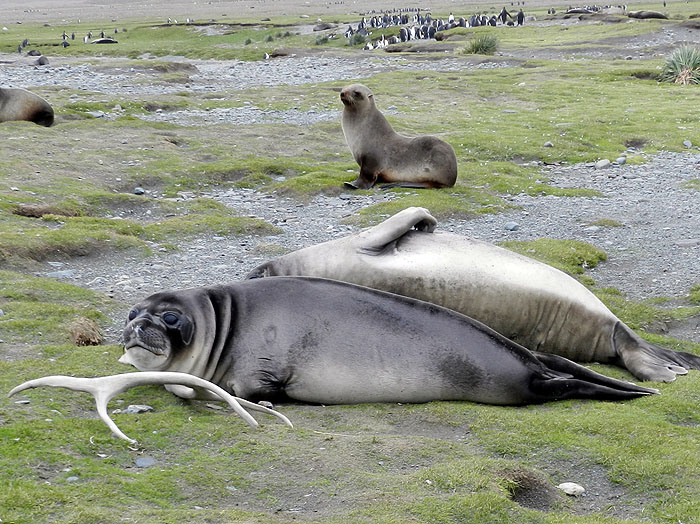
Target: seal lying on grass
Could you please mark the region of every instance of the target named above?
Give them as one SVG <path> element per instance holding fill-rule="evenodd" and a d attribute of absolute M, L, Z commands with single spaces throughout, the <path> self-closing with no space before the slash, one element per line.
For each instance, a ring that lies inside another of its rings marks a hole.
<path fill-rule="evenodd" d="M 373 228 L 345 237 L 287 254 L 257 267 L 247 278 L 283 275 L 306 275 L 341 280 L 424 300 L 461 312 L 487 325 L 503 335 L 532 350 L 559 355 L 576 361 L 613 363 L 627 369 L 639 379 L 668 382 L 689 369 L 700 369 L 700 357 L 659 347 L 642 339 L 623 323 L 592 293 L 575 279 L 550 266 L 488 243 L 445 232 L 433 232 L 438 222 L 424 208 L 408 208 Z"/>
<path fill-rule="evenodd" d="M 433 400 L 467 400 L 489 404 L 514 405 L 572 398 L 622 400 L 652 394 L 658 391 L 603 376 L 559 356 L 535 354 L 462 314 L 426 302 L 337 281 L 303 277 L 279 277 L 245 281 L 229 285 L 156 293 L 131 309 L 124 331 L 125 352 L 119 361 L 149 372 L 165 371 L 193 374 L 247 400 L 291 400 L 327 404 L 349 404 L 371 402 L 425 402 Z M 217 398 L 186 385 L 165 387 L 183 398 Z M 28 386 L 15 387 L 11 394 Z M 157 382 L 170 383 L 168 377 Z M 63 385 L 57 380 L 50 385 Z"/>

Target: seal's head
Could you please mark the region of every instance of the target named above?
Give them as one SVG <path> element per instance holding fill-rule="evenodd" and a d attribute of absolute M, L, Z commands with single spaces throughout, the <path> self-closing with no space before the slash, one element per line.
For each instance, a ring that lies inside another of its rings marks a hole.
<path fill-rule="evenodd" d="M 373 106 L 374 104 L 373 95 L 370 89 L 361 84 L 352 84 L 342 89 L 340 95 L 340 100 L 344 105 L 346 110 L 357 110 L 369 105 Z"/>
<path fill-rule="evenodd" d="M 156 371 L 171 370 L 178 355 L 182 355 L 193 340 L 195 329 L 195 323 L 193 319 L 187 312 L 187 308 L 179 301 L 175 295 L 168 293 L 157 293 L 131 309 L 128 316 L 123 333 L 125 352 L 119 361 L 126 364 L 130 364 L 142 371 Z"/>

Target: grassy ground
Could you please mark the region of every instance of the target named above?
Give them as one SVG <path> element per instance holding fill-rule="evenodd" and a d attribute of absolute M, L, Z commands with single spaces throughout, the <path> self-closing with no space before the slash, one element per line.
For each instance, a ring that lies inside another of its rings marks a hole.
<path fill-rule="evenodd" d="M 136 416 L 114 415 L 123 430 L 142 444 L 133 450 L 111 436 L 94 414 L 90 397 L 57 390 L 38 390 L 22 397 L 31 403 L 0 402 L 0 518 L 4 522 L 351 522 L 398 523 L 532 522 L 536 523 L 697 522 L 700 509 L 698 437 L 700 377 L 697 372 L 660 387 L 662 395 L 624 403 L 565 402 L 516 409 L 441 401 L 424 405 L 286 406 L 282 410 L 297 424 L 294 431 L 265 418 L 260 429 L 250 429 L 228 412 L 178 400 L 158 387 L 138 388 L 122 395 L 112 404 L 149 403 L 156 412 Z M 148 254 L 155 245 L 177 250 L 180 240 L 203 232 L 275 234 L 273 226 L 239 216 L 206 197 L 187 204 L 177 199 L 177 192 L 237 185 L 294 196 L 302 202 L 317 193 L 337 194 L 356 169 L 336 121 L 300 128 L 292 125 L 183 127 L 145 122 L 135 117 L 145 111 L 240 105 L 242 99 L 264 109 L 299 109 L 337 109 L 339 82 L 225 93 L 218 102 L 192 93 L 142 98 L 77 91 L 67 86 L 37 89 L 56 108 L 58 125 L 48 129 L 21 122 L 0 125 L 0 394 L 23 379 L 47 374 L 102 375 L 115 372 L 119 346 L 77 347 L 70 342 L 70 322 L 87 317 L 106 327 L 114 310 L 124 306 L 84 289 L 30 276 L 38 262 L 103 252 Z M 460 165 L 456 188 L 431 192 L 398 191 L 400 200 L 364 210 L 351 220 L 367 225 L 407 205 L 422 205 L 441 216 L 503 211 L 512 193 L 584 195 L 583 191 L 552 188 L 528 161 L 574 162 L 616 157 L 630 143 L 641 144 L 648 155 L 661 149 L 680 150 L 684 139 L 698 137 L 698 89 L 657 83 L 654 77 L 664 57 L 630 61 L 622 58 L 554 60 L 545 49 L 566 45 L 574 55 L 586 46 L 610 46 L 613 38 L 651 35 L 668 22 L 649 21 L 624 26 L 596 24 L 563 30 L 560 26 L 499 33 L 502 51 L 537 55 L 510 68 L 415 73 L 386 72 L 361 81 L 371 85 L 380 108 L 398 107 L 390 120 L 398 131 L 435 133 L 454 145 Z M 315 35 L 296 34 L 291 17 L 272 21 L 261 29 L 230 21 L 221 34 L 206 36 L 199 26 L 171 27 L 139 21 L 119 23 L 119 46 L 53 46 L 63 26 L 24 25 L 23 31 L 40 50 L 102 64 L 95 54 L 154 71 L 147 81 L 181 81 L 188 71 L 172 70 L 162 58 L 139 58 L 145 50 L 158 57 L 176 53 L 194 58 L 254 58 L 281 45 L 346 54 L 342 44 L 315 45 Z M 659 320 L 697 314 L 699 288 L 690 284 L 687 308 L 668 310 L 627 301 L 617 290 L 596 290 L 621 318 L 639 330 Z M 546 241 L 510 247 L 586 277 L 582 267 L 590 267 L 606 256 L 591 246 Z M 589 496 L 570 500 L 552 487 L 567 480 L 586 485 Z M 676 349 L 700 352 L 699 345 L 648 334 L 646 338 Z M 115 122 L 91 118 L 86 111 L 108 111 L 118 103 L 125 111 Z M 671 15 L 684 17 L 700 11 L 699 3 L 670 3 Z M 0 51 L 16 49 L 15 36 L 0 33 Z M 631 379 L 619 368 L 592 366 L 610 376 Z M 134 461 L 154 457 L 156 465 L 141 469 Z M 131 194 L 135 185 L 149 188 L 145 197 Z M 107 22 L 92 26 L 93 33 L 110 26 Z"/>

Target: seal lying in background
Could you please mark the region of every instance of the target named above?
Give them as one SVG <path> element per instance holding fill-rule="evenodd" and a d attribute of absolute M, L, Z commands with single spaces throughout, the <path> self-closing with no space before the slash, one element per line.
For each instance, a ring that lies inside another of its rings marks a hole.
<path fill-rule="evenodd" d="M 415 138 L 407 138 L 396 133 L 381 112 L 377 109 L 372 92 L 365 85 L 354 84 L 341 89 L 340 98 L 344 106 L 341 121 L 344 136 L 355 160 L 361 166 L 358 178 L 352 182 L 344 183 L 350 187 L 360 189 L 369 189 L 377 183 L 386 182 L 393 186 L 421 188 L 437 188 L 454 186 L 457 176 L 457 160 L 452 146 L 434 136 L 422 136 Z"/>
<path fill-rule="evenodd" d="M 700 369 L 700 357 L 659 347 L 642 339 L 620 320 L 592 293 L 575 279 L 552 267 L 488 243 L 445 232 L 434 232 L 437 222 L 424 208 L 408 208 L 374 227 L 352 235 L 287 254 L 257 267 L 246 278 L 284 275 L 308 275 L 345 281 L 435 303 L 470 316 L 529 349 L 562 356 L 580 362 L 605 362 L 624 367 L 639 379 L 668 382 L 689 369 Z"/>
<path fill-rule="evenodd" d="M 349 404 L 369 402 L 425 402 L 433 400 L 467 400 L 491 404 L 512 405 L 572 398 L 622 400 L 652 394 L 658 391 L 600 375 L 561 357 L 533 353 L 462 314 L 429 303 L 338 281 L 305 277 L 274 277 L 220 286 L 156 293 L 137 305 L 130 311 L 124 331 L 125 353 L 119 360 L 145 372 L 90 379 L 70 377 L 43 377 L 13 388 L 10 395 L 27 388 L 47 385 L 90 391 L 95 395 L 100 415 L 114 432 L 127 439 L 106 415 L 107 400 L 132 385 L 165 384 L 168 390 L 186 399 L 226 399 L 251 425 L 256 423 L 239 405 L 254 408 L 248 401 L 288 399 L 321 404 Z M 229 397 L 229 392 L 244 399 Z M 225 393 L 216 393 L 219 386 Z"/>
<path fill-rule="evenodd" d="M 50 127 L 54 121 L 54 113 L 53 109 L 49 103 L 41 97 L 24 89 L 18 88 L 0 88 L 0 122 L 13 121 L 30 121 L 43 126 Z"/>

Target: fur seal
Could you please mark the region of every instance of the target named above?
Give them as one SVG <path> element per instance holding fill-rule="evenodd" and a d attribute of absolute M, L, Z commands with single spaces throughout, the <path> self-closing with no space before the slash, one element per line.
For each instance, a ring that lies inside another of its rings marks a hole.
<path fill-rule="evenodd" d="M 592 293 L 575 279 L 550 266 L 488 243 L 445 232 L 434 232 L 437 222 L 424 208 L 407 208 L 374 227 L 349 236 L 296 251 L 260 265 L 248 274 L 248 278 L 282 275 L 307 275 L 340 280 L 425 300 L 458 311 L 487 325 L 503 335 L 532 350 L 558 355 L 580 362 L 605 362 L 624 367 L 639 379 L 668 382 L 689 369 L 700 369 L 700 356 L 659 347 L 642 339 L 620 320 Z"/>
<path fill-rule="evenodd" d="M 119 361 L 143 371 L 165 371 L 186 373 L 205 379 L 246 400 L 291 400 L 314 403 L 345 404 L 376 402 L 425 402 L 433 400 L 465 400 L 498 405 L 514 405 L 568 398 L 627 399 L 657 392 L 598 374 L 561 357 L 534 354 L 487 327 L 459 313 L 426 302 L 344 282 L 308 277 L 275 277 L 151 295 L 131 310 L 123 333 L 125 352 Z M 168 388 L 177 395 L 194 398 L 190 388 Z"/>
<path fill-rule="evenodd" d="M 452 146 L 434 136 L 422 136 L 415 138 L 404 137 L 396 133 L 381 112 L 377 109 L 372 92 L 365 85 L 354 84 L 341 89 L 340 98 L 344 106 L 341 121 L 344 136 L 355 160 L 360 167 L 360 173 L 356 180 L 344 183 L 350 187 L 360 189 L 369 189 L 377 183 L 386 182 L 393 186 L 421 188 L 437 188 L 454 186 L 457 176 L 457 160 Z"/>
<path fill-rule="evenodd" d="M 13 121 L 30 121 L 43 126 L 50 127 L 54 121 L 54 112 L 52 107 L 46 100 L 39 96 L 24 89 L 18 88 L 0 88 L 0 122 Z"/>

